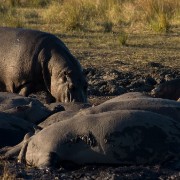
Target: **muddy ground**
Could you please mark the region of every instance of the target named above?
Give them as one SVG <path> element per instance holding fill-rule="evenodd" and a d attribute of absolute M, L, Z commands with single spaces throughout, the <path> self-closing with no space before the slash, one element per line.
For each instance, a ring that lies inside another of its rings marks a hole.
<path fill-rule="evenodd" d="M 170 79 L 180 78 L 180 32 L 178 27 L 174 27 L 170 33 L 158 35 L 152 34 L 129 34 L 129 35 L 126 45 L 122 47 L 118 42 L 118 33 L 110 33 L 106 34 L 90 32 L 86 33 L 57 34 L 67 45 L 75 56 L 79 59 L 86 72 L 89 85 L 88 91 L 89 101 L 93 104 L 97 105 L 109 98 L 131 91 L 137 91 L 149 93 L 157 85 Z M 14 159 L 10 161 L 2 161 L 0 164 L 0 172 L 2 179 L 82 179 L 160 179 L 180 179 L 180 169 L 176 168 L 173 163 L 168 162 L 164 162 L 161 164 L 150 166 L 130 166 L 122 165 L 118 167 L 112 166 L 99 166 L 95 165 L 79 167 L 70 164 L 57 170 L 52 170 L 48 169 L 44 170 L 38 170 L 34 168 L 30 168 L 16 163 Z"/>

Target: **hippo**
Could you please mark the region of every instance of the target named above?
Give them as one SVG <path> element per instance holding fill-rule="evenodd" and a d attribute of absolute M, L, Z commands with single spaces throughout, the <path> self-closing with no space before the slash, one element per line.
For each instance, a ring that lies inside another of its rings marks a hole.
<path fill-rule="evenodd" d="M 4 92 L 0 92 L 0 111 L 14 116 L 19 117 L 27 121 L 37 124 L 44 120 L 49 116 L 57 112 L 61 111 L 65 110 L 64 109 L 61 105 L 57 104 L 52 107 L 48 106 L 44 106 L 41 102 L 36 99 L 28 97 L 25 97 L 14 93 Z"/>
<path fill-rule="evenodd" d="M 5 146 L 11 146 L 15 145 L 21 141 L 23 140 L 24 135 L 30 131 L 33 131 L 33 127 L 36 125 L 32 123 L 21 118 L 13 116 L 12 115 L 1 112 L 0 113 L 0 148 L 1 148 Z"/>
<path fill-rule="evenodd" d="M 54 113 L 50 116 L 45 119 L 45 120 L 38 124 L 38 126 L 43 128 L 56 122 L 57 122 L 68 119 L 72 117 L 78 113 L 78 112 L 88 108 L 92 106 L 88 103 L 50 103 L 52 104 L 48 105 L 49 109 L 52 106 L 57 106 L 59 104 L 63 107 L 65 111 L 61 111 Z"/>
<path fill-rule="evenodd" d="M 117 96 L 114 98 L 112 98 L 104 102 L 103 103 L 103 104 L 113 102 L 118 102 L 122 100 L 134 99 L 139 98 L 151 98 L 153 97 L 149 95 L 142 92 L 127 92 L 129 93 L 125 93 L 121 95 Z"/>
<path fill-rule="evenodd" d="M 25 138 L 24 143 L 2 152 L 4 153 L 2 158 L 9 158 L 19 153 L 18 160 L 20 162 L 24 162 L 28 165 L 40 168 L 53 167 L 58 167 L 66 162 L 74 163 L 79 165 L 92 164 L 131 165 L 147 165 L 160 164 L 169 159 L 179 158 L 180 146 L 180 123 L 169 117 L 148 111 L 138 110 L 119 110 L 117 111 L 110 111 L 97 114 L 84 115 L 80 118 L 76 116 L 65 121 L 61 121 L 53 124 L 41 130 L 35 135 Z"/>
<path fill-rule="evenodd" d="M 121 98 L 117 96 L 117 97 L 114 98 L 97 106 L 91 107 L 81 111 L 76 114 L 76 115 L 80 116 L 88 114 L 97 114 L 103 112 L 113 111 L 118 110 L 146 110 L 164 115 L 168 116 L 174 119 L 175 120 L 180 122 L 180 102 L 179 102 L 172 100 L 165 99 L 159 98 L 145 97 L 128 99 Z"/>
<path fill-rule="evenodd" d="M 164 99 L 158 98 L 154 98 L 137 92 L 135 93 L 130 92 L 116 97 L 106 101 L 103 103 L 99 105 L 79 110 L 80 111 L 67 111 L 59 112 L 55 113 L 39 124 L 38 125 L 43 128 L 52 124 L 59 121 L 66 120 L 75 116 L 81 118 L 81 116 L 89 114 L 97 114 L 103 112 L 113 111 L 120 110 L 145 110 L 153 112 L 160 114 L 165 115 L 175 120 L 180 122 L 180 102 L 177 102 L 173 100 Z"/>
<path fill-rule="evenodd" d="M 48 33 L 35 30 L 19 28 L 1 27 L 0 30 L 0 45 L 0 64 L 1 62 L 0 70 L 1 74 L 0 79 L 0 90 L 10 92 L 17 93 L 24 96 L 27 96 L 31 93 L 39 91 L 47 91 L 51 97 L 51 101 L 68 102 L 87 102 L 87 82 L 81 66 L 78 60 L 71 54 L 69 50 L 63 42 L 53 34 Z"/>
<path fill-rule="evenodd" d="M 180 98 L 180 79 L 175 79 L 168 81 L 159 85 L 151 91 L 151 94 L 155 97 L 168 99 L 177 100 Z"/>

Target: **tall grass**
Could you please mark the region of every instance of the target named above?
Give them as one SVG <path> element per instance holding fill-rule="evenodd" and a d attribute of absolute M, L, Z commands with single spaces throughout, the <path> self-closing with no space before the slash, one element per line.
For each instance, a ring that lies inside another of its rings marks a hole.
<path fill-rule="evenodd" d="M 128 30 L 135 29 L 139 31 L 142 31 L 146 29 L 158 32 L 167 32 L 171 27 L 172 22 L 178 21 L 177 18 L 180 14 L 180 0 L 28 0 L 0 0 L 0 5 L 2 5 L 2 1 L 7 3 L 9 8 L 5 14 L 4 20 L 11 22 L 14 18 L 9 16 L 14 16 L 21 22 L 22 17 L 15 16 L 13 12 L 22 7 L 34 7 L 43 9 L 43 13 L 37 15 L 42 17 L 43 22 L 49 26 L 52 24 L 55 24 L 57 28 L 61 29 L 70 30 L 90 30 L 108 32 L 114 31 L 117 27 L 120 29 L 125 28 Z M 0 12 L 1 18 L 4 10 L 0 6 Z"/>
<path fill-rule="evenodd" d="M 179 0 L 118 0 L 67 0 L 61 1 L 55 1 L 48 6 L 43 15 L 44 20 L 50 23 L 52 22 L 62 24 L 60 25 L 66 29 L 72 30 L 77 29 L 95 28 L 96 25 L 100 25 L 104 28 L 103 32 L 109 32 L 113 30 L 113 26 L 122 26 L 123 24 L 128 25 L 135 25 L 136 23 L 140 23 L 144 25 L 144 27 L 148 27 L 155 31 L 163 32 L 167 32 L 170 26 L 171 20 L 177 12 L 180 7 Z"/>
<path fill-rule="evenodd" d="M 167 32 L 170 26 L 171 19 L 172 19 L 179 9 L 180 7 L 180 1 L 178 0 L 139 0 L 138 7 L 139 12 L 142 12 L 141 20 L 145 23 L 149 25 L 154 31 L 161 32 Z"/>
<path fill-rule="evenodd" d="M 19 16 L 18 15 L 18 14 L 15 8 L 11 7 L 10 7 L 6 4 L 4 5 L 0 4 L 0 26 L 6 26 L 19 27 L 23 27 L 24 25 L 23 21 L 23 17 Z"/>
<path fill-rule="evenodd" d="M 56 2 L 56 1 L 51 3 L 46 11 L 44 11 L 43 16 L 44 20 L 49 23 L 60 23 L 60 26 L 65 29 L 70 30 L 82 30 L 86 28 L 89 24 L 94 16 L 96 15 L 95 6 L 90 0 L 68 0 L 66 1 L 60 2 Z"/>
<path fill-rule="evenodd" d="M 49 4 L 51 0 L 0 0 L 0 3 L 2 3 L 11 7 L 21 6 L 22 7 L 33 7 L 31 6 L 36 7 L 43 7 Z"/>

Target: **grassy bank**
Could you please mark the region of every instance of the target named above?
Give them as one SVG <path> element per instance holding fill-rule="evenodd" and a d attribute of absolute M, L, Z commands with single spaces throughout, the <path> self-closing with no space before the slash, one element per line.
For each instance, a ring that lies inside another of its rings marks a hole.
<path fill-rule="evenodd" d="M 0 0 L 0 22 L 1 26 L 30 27 L 46 29 L 52 31 L 57 28 L 60 31 L 96 31 L 105 32 L 124 31 L 129 33 L 138 32 L 148 32 L 165 33 L 170 31 L 175 26 L 180 24 L 180 1 L 178 0 L 55 0 L 51 1 L 47 0 L 33 0 L 29 1 L 25 0 L 8 0 L 6 1 Z"/>

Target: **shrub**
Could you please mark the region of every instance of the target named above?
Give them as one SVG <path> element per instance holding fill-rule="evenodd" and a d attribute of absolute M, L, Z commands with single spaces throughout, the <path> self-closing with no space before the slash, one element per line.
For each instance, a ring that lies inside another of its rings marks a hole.
<path fill-rule="evenodd" d="M 3 26 L 19 27 L 23 27 L 24 25 L 23 20 L 21 16 L 18 16 L 18 14 L 15 8 L 2 5 L 0 5 L 0 25 Z"/>
<path fill-rule="evenodd" d="M 170 24 L 168 19 L 166 15 L 167 14 L 165 14 L 161 13 L 163 14 L 158 14 L 157 17 L 154 18 L 149 21 L 149 24 L 152 30 L 154 30 L 156 32 L 160 32 L 160 33 L 164 32 L 168 32 L 169 28 L 170 28 Z"/>
<path fill-rule="evenodd" d="M 6 0 L 2 2 L 8 6 L 13 7 L 19 6 L 28 7 L 30 6 L 33 7 L 31 6 L 36 7 L 43 7 L 49 4 L 50 2 L 50 0 Z M 1 2 L 2 0 L 0 1 Z"/>
<path fill-rule="evenodd" d="M 120 46 L 124 46 L 127 45 L 128 34 L 126 32 L 122 31 L 120 32 L 119 33 L 118 38 L 119 44 Z"/>
<path fill-rule="evenodd" d="M 81 30 L 86 28 L 89 24 L 89 23 L 94 16 L 94 12 L 95 6 L 90 0 L 67 0 L 62 3 L 54 2 L 51 4 L 43 15 L 43 18 L 49 22 L 57 23 L 61 24 L 64 28 L 64 29 L 71 30 L 75 30 L 79 29 Z"/>
<path fill-rule="evenodd" d="M 107 22 L 109 21 L 105 22 L 104 22 L 102 26 L 103 26 L 104 30 L 104 32 L 112 32 L 113 23 L 111 22 Z"/>
<path fill-rule="evenodd" d="M 173 16 L 176 12 L 179 6 L 180 9 L 180 5 L 179 0 L 139 0 L 138 2 L 138 6 L 139 16 L 141 16 L 141 20 L 145 23 L 149 25 L 154 31 L 163 32 L 167 32 L 170 26 L 170 21 Z"/>

